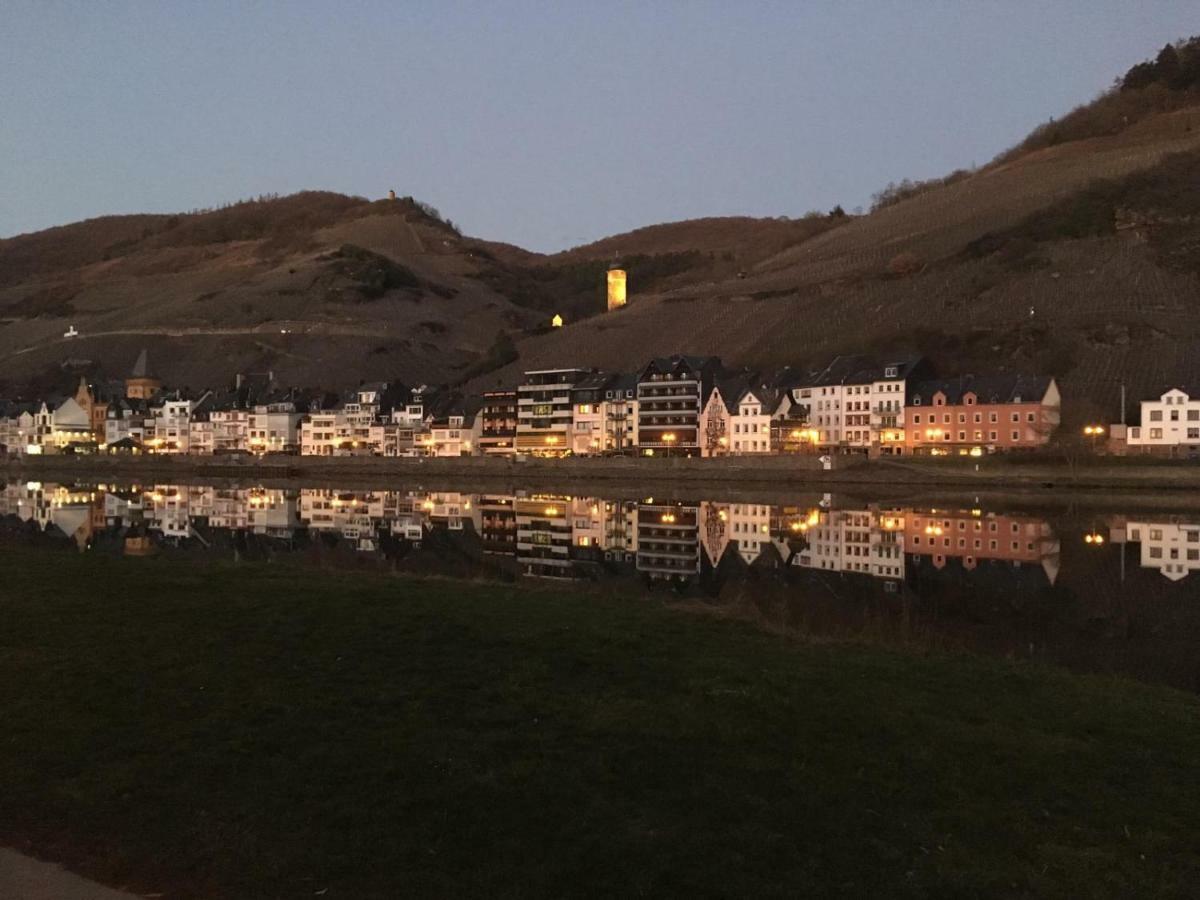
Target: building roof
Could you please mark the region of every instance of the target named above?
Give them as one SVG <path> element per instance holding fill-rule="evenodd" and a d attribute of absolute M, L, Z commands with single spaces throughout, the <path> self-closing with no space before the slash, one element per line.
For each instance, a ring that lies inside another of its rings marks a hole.
<path fill-rule="evenodd" d="M 592 391 L 597 392 L 602 391 L 607 388 L 616 377 L 613 374 L 605 372 L 594 372 L 577 381 L 572 387 L 572 392 Z"/>
<path fill-rule="evenodd" d="M 773 385 L 758 379 L 746 385 L 742 390 L 737 399 L 738 404 L 747 396 L 752 395 L 759 400 L 762 406 L 762 413 L 770 415 L 776 411 L 785 392 Z"/>
<path fill-rule="evenodd" d="M 614 380 L 608 387 L 613 390 L 628 391 L 635 391 L 638 383 L 639 377 L 637 373 L 621 373 L 613 376 Z"/>
<path fill-rule="evenodd" d="M 1053 382 L 1053 377 L 1016 374 L 999 374 L 984 376 L 967 375 L 951 379 L 922 381 L 911 386 L 906 401 L 913 405 L 932 405 L 934 396 L 939 393 L 945 394 L 947 405 L 960 405 L 966 394 L 974 394 L 979 404 L 994 404 L 1028 402 L 1040 402 L 1045 396 Z"/>
<path fill-rule="evenodd" d="M 672 371 L 680 367 L 685 367 L 694 371 L 698 372 L 704 369 L 714 369 L 718 371 L 722 369 L 721 358 L 714 356 L 700 356 L 676 354 L 668 357 L 653 357 L 642 370 L 643 375 L 652 368 L 660 372 Z"/>
<path fill-rule="evenodd" d="M 129 378 L 155 378 L 155 376 L 150 368 L 148 360 L 148 352 L 144 347 L 139 353 Z"/>
<path fill-rule="evenodd" d="M 815 387 L 852 384 L 868 384 L 878 381 L 912 377 L 923 373 L 928 367 L 927 360 L 916 354 L 901 354 L 878 363 L 874 358 L 863 355 L 839 355 L 823 370 L 790 386 L 795 387 Z M 896 369 L 895 374 L 888 374 L 889 369 Z M 793 373 L 792 380 L 796 381 Z"/>
<path fill-rule="evenodd" d="M 717 378 L 713 387 L 714 392 L 717 392 L 728 413 L 737 414 L 739 399 L 750 383 L 750 379 L 747 373 L 737 373 Z"/>

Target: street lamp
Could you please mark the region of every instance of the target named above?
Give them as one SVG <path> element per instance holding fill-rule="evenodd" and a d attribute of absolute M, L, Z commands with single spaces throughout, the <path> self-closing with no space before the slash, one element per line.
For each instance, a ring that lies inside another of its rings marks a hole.
<path fill-rule="evenodd" d="M 1088 425 L 1083 428 L 1083 432 L 1091 441 L 1092 450 L 1095 451 L 1098 440 L 1105 432 L 1105 428 L 1100 425 Z"/>

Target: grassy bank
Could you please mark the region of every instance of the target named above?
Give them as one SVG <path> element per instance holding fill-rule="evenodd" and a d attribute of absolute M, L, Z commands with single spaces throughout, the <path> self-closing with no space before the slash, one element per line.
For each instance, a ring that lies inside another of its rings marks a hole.
<path fill-rule="evenodd" d="M 1200 702 L 1191 696 L 1122 681 L 960 656 L 910 656 L 875 649 L 790 643 L 741 625 L 618 598 L 582 598 L 556 590 L 362 576 L 327 578 L 267 566 L 199 568 L 157 560 L 100 559 L 4 550 L 0 640 L 0 841 L 31 849 L 107 882 L 177 895 L 350 897 L 611 894 L 890 896 L 1189 896 L 1200 879 L 1200 788 L 1193 771 L 1200 752 Z"/>

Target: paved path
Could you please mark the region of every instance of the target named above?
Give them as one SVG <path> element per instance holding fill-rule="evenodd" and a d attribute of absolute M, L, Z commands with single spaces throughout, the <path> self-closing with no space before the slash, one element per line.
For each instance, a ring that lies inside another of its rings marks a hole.
<path fill-rule="evenodd" d="M 38 861 L 8 848 L 0 848 L 0 898 L 7 900 L 134 900 L 137 895 L 111 889 L 69 872 L 54 864 Z"/>

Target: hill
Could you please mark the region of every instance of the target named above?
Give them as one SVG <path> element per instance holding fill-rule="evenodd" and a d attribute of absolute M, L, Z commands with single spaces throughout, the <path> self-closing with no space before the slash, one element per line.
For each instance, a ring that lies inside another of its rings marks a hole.
<path fill-rule="evenodd" d="M 812 214 L 796 219 L 713 218 L 651 226 L 549 256 L 462 235 L 435 210 L 410 198 L 375 201 L 317 191 L 176 216 L 113 216 L 0 241 L 0 376 L 14 386 L 52 381 L 78 369 L 121 375 L 144 345 L 169 381 L 196 386 L 220 382 L 236 371 L 271 369 L 291 383 L 331 387 L 367 378 L 456 381 L 480 387 L 514 382 L 525 368 L 583 364 L 628 371 L 652 355 L 676 352 L 720 355 L 731 363 L 759 368 L 822 362 L 837 352 L 919 350 L 948 372 L 1017 369 L 1057 375 L 1068 395 L 1071 419 L 1115 416 L 1119 382 L 1126 381 L 1132 398 L 1170 383 L 1200 380 L 1200 317 L 1196 312 L 1200 248 L 1200 43 L 1192 38 L 1135 67 L 1096 100 L 1045 126 L 983 168 L 924 183 L 890 185 L 868 215 Z M 615 260 L 629 270 L 631 303 L 619 312 L 604 315 L 604 270 Z M 545 324 L 555 311 L 564 315 L 568 327 L 551 331 Z M 71 324 L 81 336 L 62 337 Z"/>
<path fill-rule="evenodd" d="M 533 337 L 519 344 L 521 368 L 581 363 L 615 369 L 636 366 L 651 355 L 672 352 L 720 355 L 730 362 L 768 370 L 786 364 L 820 363 L 838 352 L 918 350 L 946 371 L 1027 370 L 1057 375 L 1070 398 L 1069 422 L 1115 417 L 1122 380 L 1133 398 L 1172 383 L 1200 381 L 1200 319 L 1196 307 L 1200 266 L 1200 95 L 1192 86 L 1175 94 L 1168 109 L 1131 117 L 1118 128 L 1081 129 L 1079 138 L 1047 143 L 1041 138 L 979 170 L 924 185 L 872 211 L 761 257 L 735 275 L 673 284 L 669 290 L 644 292 L 631 271 L 632 303 L 617 313 L 571 324 L 557 333 Z M 1132 90 L 1114 89 L 1125 109 L 1140 98 L 1159 106 L 1160 84 Z M 517 366 L 492 374 L 484 384 L 513 378 Z M 640 234 L 598 244 L 605 252 Z M 1095 102 L 1107 109 L 1110 92 Z"/>

